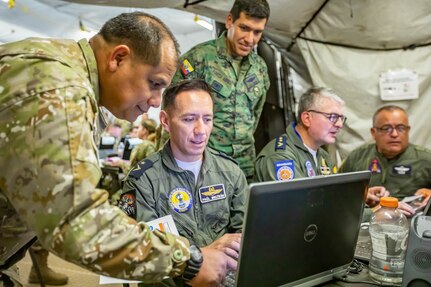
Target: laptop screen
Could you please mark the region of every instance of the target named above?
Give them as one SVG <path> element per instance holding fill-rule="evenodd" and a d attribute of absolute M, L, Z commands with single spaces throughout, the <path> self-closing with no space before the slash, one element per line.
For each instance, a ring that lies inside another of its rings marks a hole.
<path fill-rule="evenodd" d="M 251 184 L 242 239 L 239 264 L 236 281 L 237 286 L 307 286 L 330 280 L 335 272 L 346 269 L 353 259 L 354 252 L 361 221 L 370 175 L 368 171 L 300 179 L 287 182 L 268 182 Z"/>

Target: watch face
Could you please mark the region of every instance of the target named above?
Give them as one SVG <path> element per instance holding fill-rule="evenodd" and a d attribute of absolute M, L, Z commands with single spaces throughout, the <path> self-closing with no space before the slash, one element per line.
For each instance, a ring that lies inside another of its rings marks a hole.
<path fill-rule="evenodd" d="M 191 260 L 197 263 L 198 263 L 202 262 L 203 258 L 202 254 L 200 250 L 197 246 L 193 245 L 191 245 L 190 248 L 190 252 Z"/>

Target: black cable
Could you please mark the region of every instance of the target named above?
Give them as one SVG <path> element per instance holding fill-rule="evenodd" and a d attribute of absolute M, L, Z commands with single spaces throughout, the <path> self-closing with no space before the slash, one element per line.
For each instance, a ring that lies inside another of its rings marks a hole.
<path fill-rule="evenodd" d="M 193 2 L 189 3 L 189 0 L 185 0 L 185 2 L 183 6 L 183 8 L 186 8 L 190 5 L 195 5 L 200 3 L 203 2 L 208 1 L 206 0 L 197 0 Z"/>

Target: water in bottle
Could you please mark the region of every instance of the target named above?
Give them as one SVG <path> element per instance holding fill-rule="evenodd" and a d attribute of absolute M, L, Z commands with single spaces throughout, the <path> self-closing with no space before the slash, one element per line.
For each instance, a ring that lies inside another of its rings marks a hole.
<path fill-rule="evenodd" d="M 408 222 L 405 216 L 397 209 L 398 205 L 398 199 L 391 197 L 383 197 L 380 201 L 381 208 L 372 215 L 369 228 L 372 241 L 372 254 L 370 260 L 370 274 L 373 279 L 377 281 L 382 282 L 398 284 L 402 282 L 403 273 L 408 233 Z"/>

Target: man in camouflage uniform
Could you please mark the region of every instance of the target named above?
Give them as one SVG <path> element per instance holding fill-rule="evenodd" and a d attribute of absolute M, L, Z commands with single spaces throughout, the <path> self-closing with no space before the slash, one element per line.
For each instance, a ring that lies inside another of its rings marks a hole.
<path fill-rule="evenodd" d="M 255 151 L 253 135 L 258 123 L 269 87 L 269 79 L 266 65 L 263 59 L 253 51 L 261 37 L 269 17 L 269 4 L 264 0 L 236 0 L 227 18 L 226 25 L 227 30 L 217 39 L 197 45 L 181 57 L 181 67 L 174 76 L 174 83 L 184 79 L 198 78 L 203 79 L 210 85 L 213 91 L 214 107 L 214 125 L 211 137 L 209 141 L 209 146 L 230 156 L 236 160 L 248 179 L 252 179 L 254 168 L 253 164 L 255 157 Z"/>
<path fill-rule="evenodd" d="M 225 154 L 206 147 L 212 129 L 213 109 L 213 103 L 211 97 L 211 88 L 202 80 L 197 79 L 181 82 L 167 89 L 163 95 L 163 109 L 160 114 L 160 122 L 170 134 L 170 139 L 162 150 L 140 162 L 128 175 L 123 188 L 123 195 L 119 205 L 126 213 L 140 221 L 149 221 L 171 214 L 180 234 L 199 247 L 211 245 L 224 251 L 235 259 L 239 256 L 240 234 L 242 227 L 244 213 L 244 195 L 247 188 L 247 182 L 245 176 L 235 162 Z M 177 281 L 177 286 L 182 283 Z"/>
<path fill-rule="evenodd" d="M 431 151 L 425 148 L 409 143 L 409 131 L 410 129 L 407 112 L 402 108 L 394 105 L 380 107 L 373 116 L 373 126 L 370 131 L 376 143 L 366 144 L 352 151 L 340 167 L 340 172 L 348 172 L 364 170 L 370 170 L 372 174 L 370 181 L 370 187 L 382 187 L 388 190 L 392 196 L 396 197 L 401 200 L 405 197 L 415 195 L 431 193 Z M 411 206 L 403 202 L 399 202 L 399 209 L 408 216 L 412 216 L 415 212 Z M 427 201 L 422 203 L 425 205 Z"/>
<path fill-rule="evenodd" d="M 255 181 L 292 180 L 293 178 L 312 177 L 318 175 L 328 175 L 336 172 L 336 168 L 331 161 L 329 155 L 321 146 L 327 144 L 334 143 L 339 130 L 342 128 L 346 118 L 341 112 L 345 102 L 333 91 L 326 88 L 312 88 L 303 94 L 299 101 L 297 123 L 292 123 L 288 127 L 285 134 L 273 140 L 267 144 L 257 157 L 255 167 Z"/>
<path fill-rule="evenodd" d="M 160 105 L 161 89 L 169 84 L 175 71 L 179 49 L 174 37 L 168 28 L 156 17 L 140 12 L 122 14 L 106 22 L 100 32 L 89 41 L 84 39 L 79 41 L 43 39 L 33 38 L 0 46 L 0 168 L 2 172 L 0 176 L 0 282 L 8 282 L 8 277 L 3 270 L 7 269 L 22 257 L 23 253 L 36 235 L 44 247 L 58 256 L 94 272 L 115 277 L 148 281 L 159 281 L 166 276 L 174 277 L 182 274 L 192 260 L 188 241 L 184 238 L 157 231 L 152 232 L 146 224 L 137 222 L 124 214 L 119 208 L 109 205 L 107 191 L 95 188 L 101 175 L 97 153 L 97 135 L 104 123 L 99 112 L 99 106 L 104 106 L 116 117 L 131 121 L 151 107 Z M 203 286 L 210 282 L 216 282 L 222 279 L 228 266 L 235 268 L 236 262 L 217 249 L 202 249 L 204 260 L 199 271 L 189 284 Z"/>

